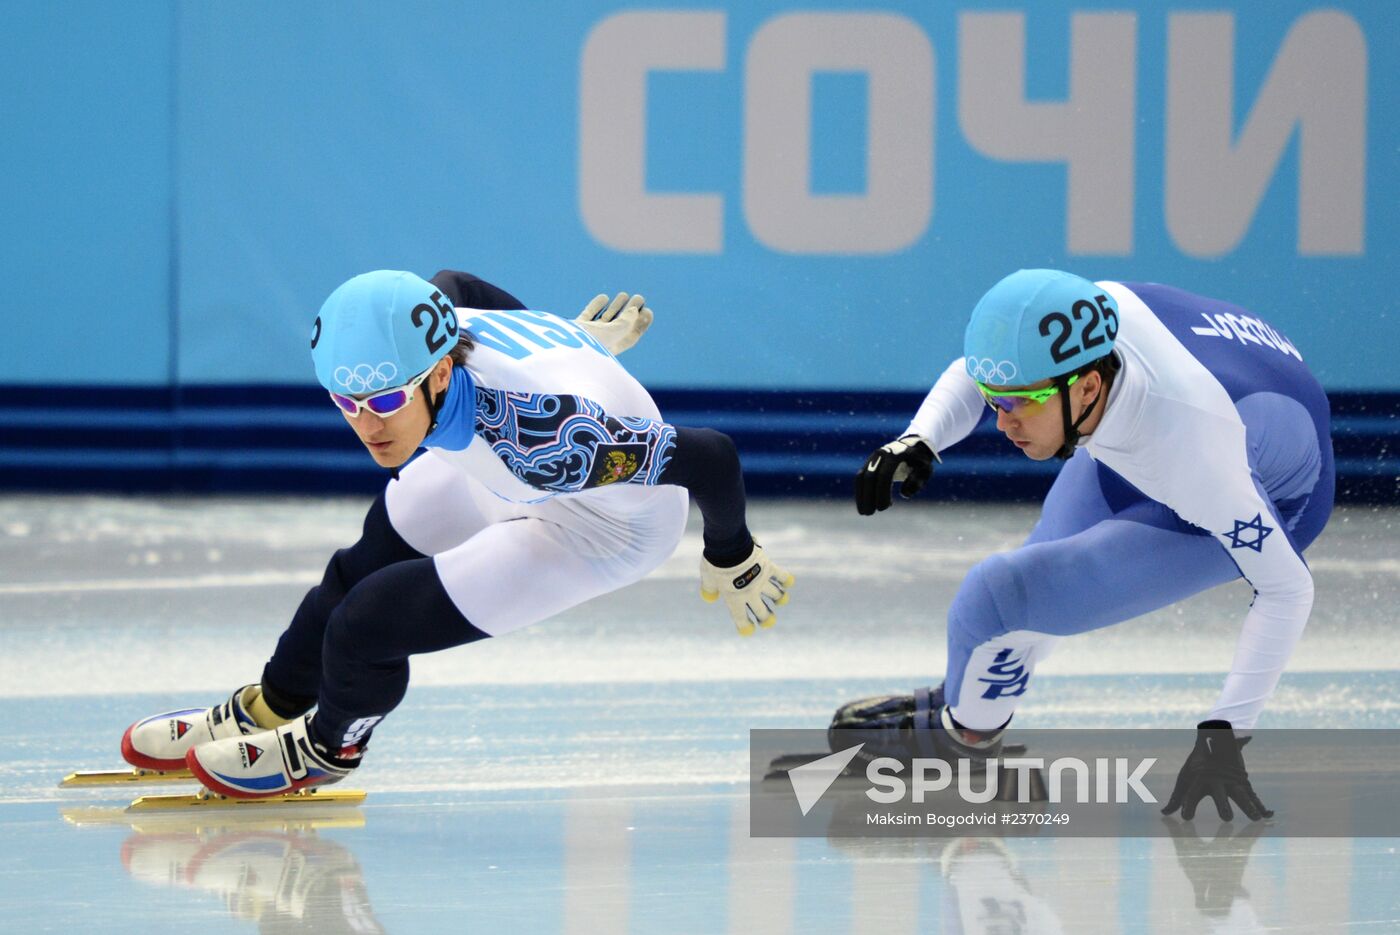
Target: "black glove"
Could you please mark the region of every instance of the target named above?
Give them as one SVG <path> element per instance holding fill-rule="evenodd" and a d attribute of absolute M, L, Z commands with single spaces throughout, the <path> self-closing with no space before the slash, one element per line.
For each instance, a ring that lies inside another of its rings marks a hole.
<path fill-rule="evenodd" d="M 1232 799 L 1252 821 L 1273 817 L 1274 813 L 1263 805 L 1250 784 L 1241 751 L 1250 738 L 1237 739 L 1228 721 L 1211 720 L 1199 723 L 1196 744 L 1181 770 L 1170 798 L 1162 813 L 1168 816 L 1180 808 L 1182 819 L 1193 820 L 1198 803 L 1208 794 L 1214 801 L 1220 818 L 1226 821 L 1233 820 Z"/>
<path fill-rule="evenodd" d="M 916 434 L 909 434 L 878 448 L 870 456 L 855 477 L 855 497 L 858 513 L 870 516 L 891 506 L 891 489 L 894 482 L 901 482 L 900 495 L 907 499 L 913 497 L 931 477 L 937 457 L 925 438 Z"/>

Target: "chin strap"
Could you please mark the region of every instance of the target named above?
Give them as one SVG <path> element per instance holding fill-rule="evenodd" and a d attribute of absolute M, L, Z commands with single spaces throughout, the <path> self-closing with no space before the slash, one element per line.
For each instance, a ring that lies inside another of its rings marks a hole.
<path fill-rule="evenodd" d="M 1068 379 L 1065 375 L 1054 378 L 1060 392 L 1056 395 L 1060 397 L 1065 438 L 1065 442 L 1056 453 L 1056 457 L 1062 460 L 1068 460 L 1075 452 L 1080 435 L 1079 428 L 1092 413 L 1107 391 L 1108 386 L 1106 381 L 1101 381 L 1100 391 L 1094 400 L 1086 407 L 1077 420 L 1071 422 Z"/>
<path fill-rule="evenodd" d="M 439 415 L 448 395 L 447 387 L 434 398 L 425 387 L 424 394 L 430 416 L 430 424 L 424 436 L 424 442 L 429 438 L 438 427 Z M 391 469 L 391 479 L 398 481 L 400 468 Z M 419 442 L 421 447 L 423 442 Z"/>
<path fill-rule="evenodd" d="M 444 388 L 434 399 L 425 385 L 424 392 L 430 416 L 430 425 L 425 435 L 425 440 L 437 429 L 441 410 L 446 401 L 450 384 L 449 376 L 449 386 Z"/>

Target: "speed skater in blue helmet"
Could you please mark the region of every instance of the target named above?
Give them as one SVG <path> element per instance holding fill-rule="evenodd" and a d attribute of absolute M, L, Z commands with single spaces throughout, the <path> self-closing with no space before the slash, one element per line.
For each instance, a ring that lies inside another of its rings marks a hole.
<path fill-rule="evenodd" d="M 449 356 L 467 334 L 461 330 L 452 302 L 433 284 L 409 272 L 382 270 L 355 276 L 333 291 L 323 304 L 312 328 L 311 347 L 316 376 L 377 463 L 394 469 L 405 463 L 434 428 L 450 377 L 453 362 Z"/>
<path fill-rule="evenodd" d="M 890 508 L 894 489 L 910 498 L 931 479 L 938 456 L 972 435 L 991 407 L 998 427 L 1032 460 L 1070 456 L 1048 487 L 1041 515 L 1021 547 L 991 555 L 971 569 L 947 609 L 945 680 L 907 694 L 879 695 L 842 705 L 833 717 L 830 750 L 841 750 L 857 739 L 886 756 L 988 763 L 1005 751 L 1005 731 L 1035 681 L 1034 670 L 1061 638 L 1094 631 L 1173 606 L 1191 596 L 1243 578 L 1251 599 L 1218 700 L 1199 722 L 1196 748 L 1185 760 L 1164 811 L 1191 818 L 1205 795 L 1213 795 L 1220 819 L 1232 820 L 1231 800 L 1252 821 L 1272 816 L 1251 787 L 1240 749 L 1274 691 L 1314 607 L 1315 584 L 1302 553 L 1325 529 L 1336 494 L 1336 465 L 1328 395 L 1291 340 L 1243 306 L 1159 283 L 1088 280 L 1053 270 L 1021 270 L 995 284 L 976 305 L 966 329 L 964 355 L 945 366 L 902 435 L 872 451 L 855 475 L 855 506 L 862 516 Z"/>
<path fill-rule="evenodd" d="M 1087 279 L 1058 270 L 1022 269 L 1000 280 L 977 302 L 964 335 L 965 368 L 997 416 L 997 426 L 1033 460 L 1071 457 L 1081 436 L 1091 432 L 1103 414 L 1105 397 L 1119 364 L 1113 350 L 1119 326 L 1118 308 L 1112 296 Z M 1058 421 L 1045 402 L 1058 395 Z"/>

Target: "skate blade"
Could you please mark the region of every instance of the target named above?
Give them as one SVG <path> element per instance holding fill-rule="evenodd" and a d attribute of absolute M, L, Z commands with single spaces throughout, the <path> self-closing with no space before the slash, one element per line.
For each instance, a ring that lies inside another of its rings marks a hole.
<path fill-rule="evenodd" d="M 87 786 L 104 786 L 182 781 L 189 781 L 194 779 L 192 772 L 185 768 L 163 771 L 138 768 L 120 770 L 76 771 L 65 776 L 58 785 L 62 787 Z"/>
<path fill-rule="evenodd" d="M 203 790 L 192 794 L 175 794 L 142 796 L 134 800 L 128 807 L 127 811 L 138 811 L 195 808 L 234 808 L 252 810 L 282 806 L 308 806 L 352 805 L 362 803 L 366 797 L 364 790 L 323 790 L 313 788 L 283 795 L 252 799 L 240 799 L 223 796 Z"/>

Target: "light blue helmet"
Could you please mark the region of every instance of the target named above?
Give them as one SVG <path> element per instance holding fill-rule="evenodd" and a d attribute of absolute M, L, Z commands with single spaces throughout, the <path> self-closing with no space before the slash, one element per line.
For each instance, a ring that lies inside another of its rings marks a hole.
<path fill-rule="evenodd" d="M 1003 278 L 980 299 L 974 309 L 965 333 L 964 351 L 968 373 L 979 382 L 1004 387 L 1028 385 L 1073 372 L 1111 352 L 1119 325 L 1117 303 L 1106 291 L 1086 279 L 1062 271 L 1043 269 L 1022 270 Z"/>
<path fill-rule="evenodd" d="M 434 285 L 409 272 L 382 270 L 359 275 L 342 284 L 325 300 L 312 329 L 311 348 L 317 379 L 328 391 L 345 394 L 363 394 L 403 385 L 448 354 L 457 343 L 458 323 L 452 305 Z"/>

